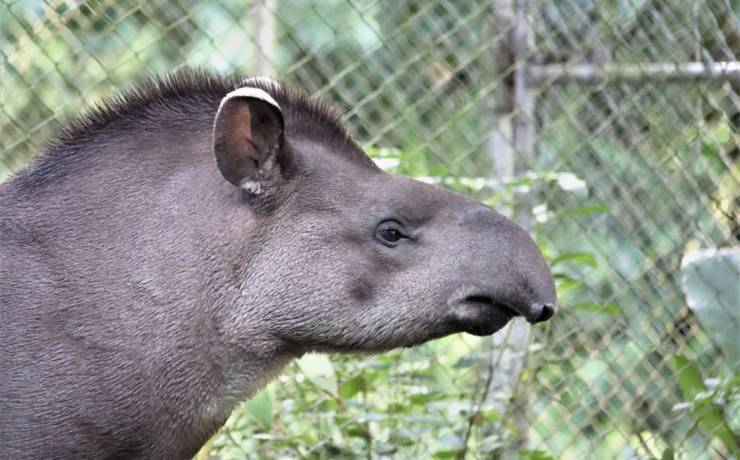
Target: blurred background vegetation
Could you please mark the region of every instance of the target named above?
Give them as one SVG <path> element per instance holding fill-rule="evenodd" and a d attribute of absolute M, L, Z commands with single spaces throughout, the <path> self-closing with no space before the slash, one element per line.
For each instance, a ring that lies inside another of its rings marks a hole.
<path fill-rule="evenodd" d="M 492 339 L 457 336 L 380 356 L 306 356 L 259 395 L 239 406 L 225 427 L 200 453 L 199 458 L 350 458 L 695 459 L 736 458 L 740 444 L 740 271 L 738 207 L 740 203 L 740 69 L 740 1 L 736 0 L 416 0 L 1 0 L 0 9 L 0 181 L 25 165 L 71 117 L 149 75 L 191 66 L 271 75 L 337 102 L 356 137 L 384 168 L 464 192 L 513 215 L 532 232 L 554 267 L 562 307 L 552 322 L 533 328 L 517 323 Z M 543 69 L 595 71 L 599 78 L 542 76 Z M 719 75 L 705 70 L 721 64 L 736 70 Z M 677 71 L 681 63 L 695 63 L 698 74 Z M 666 72 L 651 72 L 653 63 Z"/>

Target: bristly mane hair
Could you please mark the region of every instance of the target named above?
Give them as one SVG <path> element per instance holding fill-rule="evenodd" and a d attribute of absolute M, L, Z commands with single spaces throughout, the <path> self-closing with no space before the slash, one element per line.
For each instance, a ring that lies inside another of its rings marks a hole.
<path fill-rule="evenodd" d="M 155 122 L 158 114 L 165 118 L 167 114 L 184 113 L 200 116 L 207 114 L 215 115 L 220 101 L 230 91 L 244 86 L 249 77 L 238 74 L 221 75 L 202 69 L 187 69 L 157 77 L 151 77 L 90 109 L 67 125 L 45 150 L 54 158 L 66 148 L 72 148 L 81 142 L 92 139 L 113 122 L 126 130 L 147 129 L 146 123 Z M 265 90 L 279 103 L 286 122 L 287 134 L 306 136 L 341 149 L 345 155 L 357 163 L 375 168 L 374 163 L 357 147 L 348 130 L 344 127 L 339 110 L 324 98 L 312 96 L 301 90 L 264 79 L 254 79 L 247 85 Z M 160 120 L 164 123 L 173 120 Z"/>

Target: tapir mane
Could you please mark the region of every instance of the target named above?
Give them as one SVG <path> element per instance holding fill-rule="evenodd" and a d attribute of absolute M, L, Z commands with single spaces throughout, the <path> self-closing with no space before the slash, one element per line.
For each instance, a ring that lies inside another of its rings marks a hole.
<path fill-rule="evenodd" d="M 21 182 L 37 184 L 46 177 L 60 175 L 60 171 L 66 170 L 66 162 L 76 162 L 80 154 L 109 154 L 105 148 L 95 149 L 95 144 L 102 145 L 113 135 L 137 135 L 143 132 L 163 131 L 169 128 L 190 130 L 199 129 L 211 122 L 222 98 L 236 88 L 247 85 L 265 90 L 279 103 L 285 119 L 287 137 L 298 136 L 322 143 L 347 156 L 354 162 L 374 169 L 374 164 L 355 143 L 342 121 L 341 112 L 328 100 L 268 79 L 260 78 L 252 79 L 240 74 L 219 75 L 203 69 L 186 69 L 156 77 L 150 77 L 93 107 L 68 123 L 21 176 Z"/>

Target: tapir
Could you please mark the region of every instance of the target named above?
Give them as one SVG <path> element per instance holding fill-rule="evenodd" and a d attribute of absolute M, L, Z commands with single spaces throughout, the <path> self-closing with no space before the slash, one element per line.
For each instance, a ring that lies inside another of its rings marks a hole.
<path fill-rule="evenodd" d="M 340 112 L 327 101 L 269 79 L 188 70 L 144 81 L 68 124 L 31 163 L 0 186 L 0 458 L 155 458 L 184 459 L 192 457 L 226 420 L 235 405 L 257 392 L 292 360 L 308 352 L 377 352 L 416 345 L 454 333 L 491 335 L 517 315 L 534 324 L 549 319 L 557 309 L 554 283 L 546 259 L 526 231 L 498 212 L 470 198 L 442 188 L 384 172 L 364 152 L 341 121 Z"/>

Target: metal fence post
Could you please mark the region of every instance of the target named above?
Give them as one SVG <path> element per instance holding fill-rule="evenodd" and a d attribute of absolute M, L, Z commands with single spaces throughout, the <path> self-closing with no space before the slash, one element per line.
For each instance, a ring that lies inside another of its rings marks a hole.
<path fill-rule="evenodd" d="M 494 113 L 495 121 L 488 147 L 495 174 L 499 180 L 504 181 L 523 175 L 532 167 L 534 154 L 534 96 L 529 86 L 527 62 L 533 41 L 533 35 L 529 25 L 528 0 L 493 0 L 493 20 L 498 30 L 507 31 L 506 39 L 501 41 L 495 52 L 495 69 L 505 77 L 495 92 Z M 514 321 L 503 331 L 493 336 L 494 353 L 491 358 L 494 371 L 488 391 L 488 397 L 504 420 L 513 421 L 514 425 L 521 426 L 517 421 L 526 420 L 526 409 L 525 392 L 517 391 L 517 384 L 523 367 L 529 340 L 529 326 L 522 321 Z M 516 220 L 528 231 L 532 231 L 532 220 L 528 193 L 516 195 L 521 206 L 512 211 Z M 507 447 L 517 450 L 523 448 L 526 442 L 526 433 L 520 433 L 514 444 Z M 511 391 L 502 395 L 502 389 Z"/>
<path fill-rule="evenodd" d="M 493 53 L 493 63 L 490 68 L 501 80 L 493 93 L 493 121 L 487 145 L 488 154 L 492 164 L 494 176 L 502 182 L 512 178 L 514 173 L 513 158 L 511 147 L 512 134 L 510 116 L 513 110 L 513 97 L 511 85 L 506 76 L 512 65 L 512 55 L 509 45 L 509 40 L 498 40 Z M 512 4 L 513 0 L 492 0 L 492 20 L 494 33 L 501 33 L 509 30 L 513 21 L 514 8 Z"/>
<path fill-rule="evenodd" d="M 274 58 L 275 28 L 274 12 L 276 8 L 276 4 L 277 0 L 254 0 L 250 12 L 250 16 L 253 32 L 253 41 L 255 49 L 255 53 L 254 62 L 251 70 L 255 75 L 266 76 L 271 76 L 274 72 L 274 68 L 272 60 Z"/>

